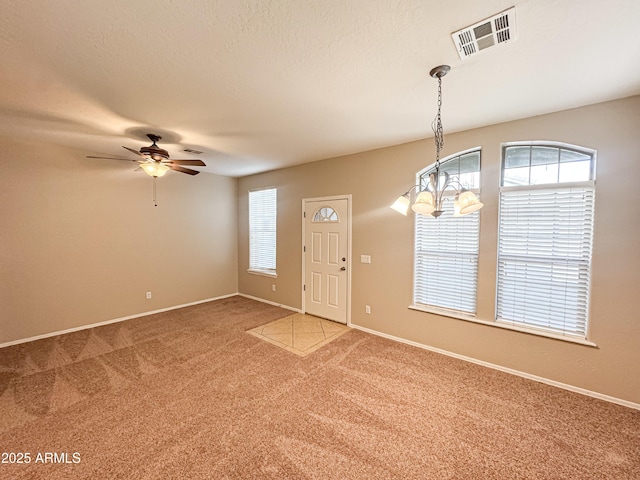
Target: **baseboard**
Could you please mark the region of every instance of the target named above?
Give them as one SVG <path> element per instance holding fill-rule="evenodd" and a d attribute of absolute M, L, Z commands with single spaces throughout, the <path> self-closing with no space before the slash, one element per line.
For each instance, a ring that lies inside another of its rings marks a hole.
<path fill-rule="evenodd" d="M 2 348 L 18 344 L 25 343 L 50 337 L 74 332 L 87 329 L 124 321 L 153 314 L 165 312 L 199 304 L 231 297 L 238 295 L 238 292 L 226 295 L 206 299 L 156 310 L 141 313 L 104 321 L 67 329 L 44 334 L 31 337 L 8 342 L 0 344 L 0 348 Z"/>
<path fill-rule="evenodd" d="M 585 389 L 513 369 L 494 364 L 423 344 L 370 329 L 358 325 L 350 324 L 351 327 L 371 334 L 409 345 L 427 350 L 486 367 L 559 388 L 616 404 L 638 410 L 640 410 L 640 404 Z"/>
<path fill-rule="evenodd" d="M 237 295 L 253 300 L 268 304 L 279 307 L 296 312 L 297 313 L 303 313 L 301 309 L 270 301 L 259 297 L 255 297 L 247 294 L 239 293 Z"/>

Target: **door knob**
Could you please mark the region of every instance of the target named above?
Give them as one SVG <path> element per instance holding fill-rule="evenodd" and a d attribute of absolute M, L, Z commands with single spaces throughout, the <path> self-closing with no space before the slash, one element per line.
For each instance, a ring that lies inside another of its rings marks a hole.
<path fill-rule="evenodd" d="M 344 266 L 340 268 L 341 271 L 345 271 L 346 270 L 346 266 L 345 268 Z"/>

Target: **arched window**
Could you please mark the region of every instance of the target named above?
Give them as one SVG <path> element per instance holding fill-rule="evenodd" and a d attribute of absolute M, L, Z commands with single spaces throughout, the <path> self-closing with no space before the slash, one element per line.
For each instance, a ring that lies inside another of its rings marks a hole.
<path fill-rule="evenodd" d="M 496 321 L 512 325 L 541 330 L 550 333 L 586 339 L 587 331 L 594 208 L 595 151 L 565 144 L 531 142 L 503 145 L 498 242 L 497 302 Z"/>
<path fill-rule="evenodd" d="M 320 222 L 324 222 L 339 223 L 339 217 L 336 211 L 332 207 L 328 206 L 321 207 L 314 213 L 312 221 L 316 223 Z"/>
<path fill-rule="evenodd" d="M 432 218 L 419 214 L 415 214 L 414 296 L 414 307 L 427 310 L 438 309 L 454 310 L 465 315 L 475 315 L 476 305 L 477 266 L 479 242 L 479 211 L 461 217 L 454 215 L 454 190 L 443 205 L 443 214 L 437 218 Z M 440 170 L 455 178 L 466 188 L 477 194 L 480 186 L 480 149 L 476 148 L 447 157 L 441 161 Z M 431 173 L 435 170 L 433 165 L 418 173 L 417 184 L 424 189 Z"/>

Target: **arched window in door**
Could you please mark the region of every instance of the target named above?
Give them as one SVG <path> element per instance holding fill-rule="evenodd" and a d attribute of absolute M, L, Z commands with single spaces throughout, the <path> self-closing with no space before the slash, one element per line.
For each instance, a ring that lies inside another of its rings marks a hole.
<path fill-rule="evenodd" d="M 336 211 L 332 207 L 328 206 L 323 206 L 318 209 L 314 214 L 312 222 L 316 223 L 323 222 L 327 222 L 338 223 L 340 220 L 338 215 Z"/>

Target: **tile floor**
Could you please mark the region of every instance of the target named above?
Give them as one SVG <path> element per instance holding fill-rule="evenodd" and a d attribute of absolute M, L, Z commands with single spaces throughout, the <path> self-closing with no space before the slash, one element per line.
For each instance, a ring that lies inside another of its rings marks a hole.
<path fill-rule="evenodd" d="M 297 313 L 247 331 L 248 333 L 300 356 L 306 356 L 343 334 L 350 330 L 347 326 L 342 324 L 306 314 Z"/>

